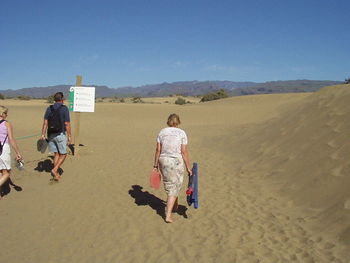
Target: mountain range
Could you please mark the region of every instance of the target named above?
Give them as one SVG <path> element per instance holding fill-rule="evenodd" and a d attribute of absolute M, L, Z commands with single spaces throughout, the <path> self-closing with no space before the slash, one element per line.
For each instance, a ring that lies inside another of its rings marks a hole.
<path fill-rule="evenodd" d="M 286 81 L 273 81 L 261 83 L 253 82 L 214 81 L 185 81 L 169 83 L 165 82 L 160 84 L 146 85 L 138 87 L 131 87 L 109 88 L 108 86 L 94 85 L 84 85 L 96 87 L 96 98 L 107 97 L 136 97 L 161 97 L 171 95 L 196 96 L 203 95 L 210 92 L 214 92 L 220 89 L 225 89 L 231 96 L 235 96 L 255 94 L 278 93 L 305 92 L 311 92 L 316 91 L 323 87 L 332 85 L 343 84 L 339 81 L 307 80 L 290 80 Z M 0 90 L 0 93 L 4 95 L 7 98 L 22 96 L 28 96 L 32 98 L 46 98 L 61 90 L 64 94 L 68 95 L 69 89 L 72 85 L 55 85 L 57 86 L 37 87 L 25 88 L 14 90 Z"/>

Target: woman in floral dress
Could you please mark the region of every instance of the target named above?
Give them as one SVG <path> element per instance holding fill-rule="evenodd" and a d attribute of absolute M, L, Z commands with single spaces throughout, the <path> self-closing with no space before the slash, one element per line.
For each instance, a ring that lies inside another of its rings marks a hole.
<path fill-rule="evenodd" d="M 167 201 L 165 221 L 169 224 L 173 222 L 171 215 L 172 211 L 177 209 L 179 192 L 182 186 L 183 181 L 183 177 L 186 171 L 192 176 L 192 172 L 190 168 L 189 155 L 187 149 L 187 136 L 184 130 L 177 128 L 181 123 L 178 114 L 171 114 L 168 118 L 167 127 L 161 130 L 157 138 L 157 142 L 153 168 L 161 171 L 163 178 L 164 188 L 167 195 Z"/>

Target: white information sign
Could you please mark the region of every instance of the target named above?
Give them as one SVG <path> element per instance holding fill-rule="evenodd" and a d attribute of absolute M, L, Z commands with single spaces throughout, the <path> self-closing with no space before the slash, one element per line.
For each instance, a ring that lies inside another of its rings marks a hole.
<path fill-rule="evenodd" d="M 95 87 L 71 87 L 70 90 L 70 101 L 69 110 L 75 112 L 94 112 L 95 110 Z"/>

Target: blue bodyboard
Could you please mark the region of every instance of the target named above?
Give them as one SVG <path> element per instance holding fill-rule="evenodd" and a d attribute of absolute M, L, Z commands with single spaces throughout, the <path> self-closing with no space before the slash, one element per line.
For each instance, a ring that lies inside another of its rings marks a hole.
<path fill-rule="evenodd" d="M 197 163 L 193 163 L 192 174 L 192 176 L 189 176 L 188 188 L 186 192 L 187 196 L 187 202 L 190 207 L 193 204 L 196 209 L 199 207 L 198 196 L 198 165 Z"/>

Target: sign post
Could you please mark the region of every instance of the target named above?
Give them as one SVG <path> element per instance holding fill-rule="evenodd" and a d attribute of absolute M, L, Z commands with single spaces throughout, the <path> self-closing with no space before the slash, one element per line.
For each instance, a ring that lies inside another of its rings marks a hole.
<path fill-rule="evenodd" d="M 79 151 L 80 138 L 80 120 L 81 112 L 95 112 L 95 87 L 82 87 L 82 76 L 76 76 L 76 86 L 70 88 L 70 92 L 69 96 L 70 100 L 69 106 L 69 110 L 74 113 L 75 118 L 74 131 L 74 140 L 73 138 L 74 146 L 74 155 L 77 155 Z"/>

